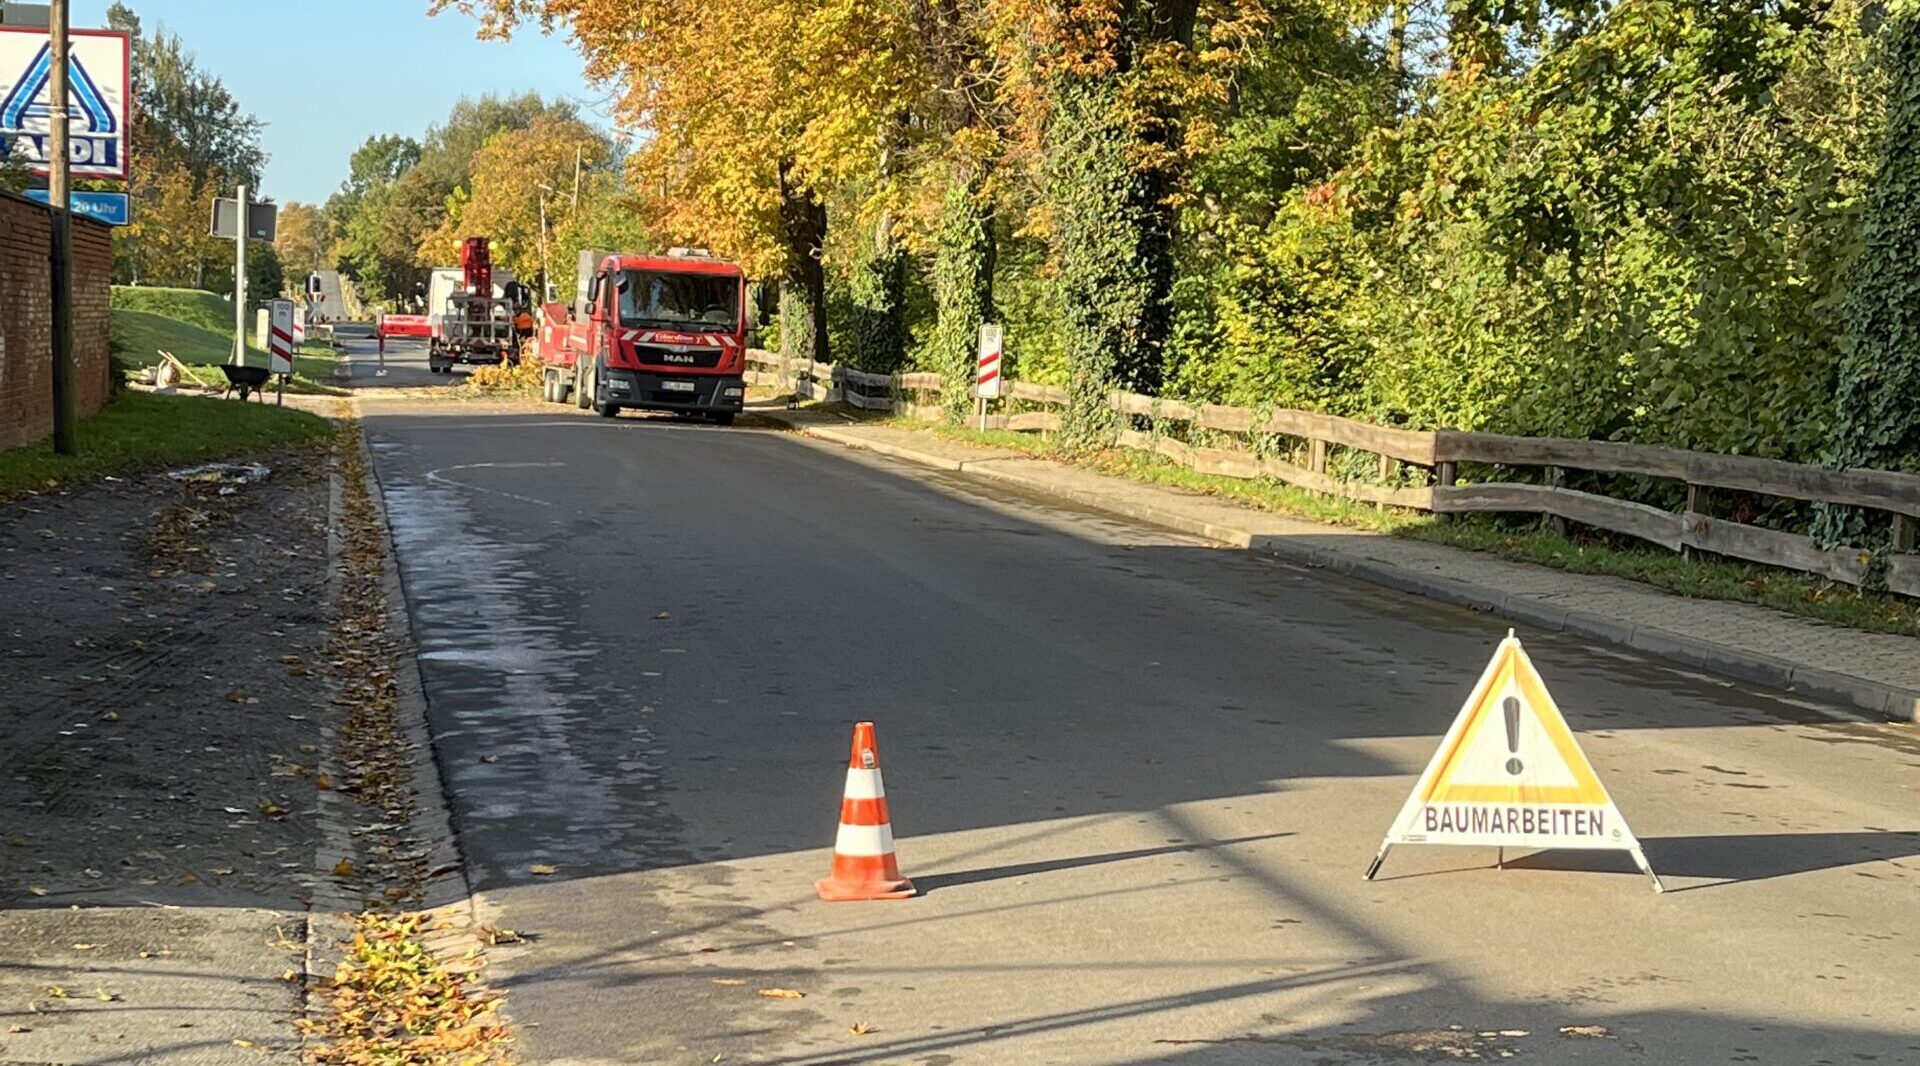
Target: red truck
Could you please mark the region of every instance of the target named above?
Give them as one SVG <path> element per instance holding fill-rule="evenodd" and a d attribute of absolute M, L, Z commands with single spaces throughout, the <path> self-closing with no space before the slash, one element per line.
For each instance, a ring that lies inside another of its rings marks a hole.
<path fill-rule="evenodd" d="M 721 425 L 731 425 L 745 403 L 744 373 L 748 314 L 745 276 L 738 265 L 712 256 L 703 250 L 676 248 L 661 256 L 585 251 L 580 256 L 580 295 L 572 307 L 556 303 L 545 304 L 536 333 L 536 353 L 545 366 L 543 396 L 548 402 L 573 402 L 610 419 L 624 407 L 703 416 Z"/>

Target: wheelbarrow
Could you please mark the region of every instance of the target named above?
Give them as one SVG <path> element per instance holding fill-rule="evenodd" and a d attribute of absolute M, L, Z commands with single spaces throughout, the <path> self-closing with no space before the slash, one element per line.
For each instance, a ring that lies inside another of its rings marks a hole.
<path fill-rule="evenodd" d="M 222 394 L 223 398 L 237 391 L 239 398 L 243 401 L 256 394 L 261 393 L 270 376 L 270 371 L 267 367 L 226 363 L 220 366 L 228 381 L 227 387 Z"/>

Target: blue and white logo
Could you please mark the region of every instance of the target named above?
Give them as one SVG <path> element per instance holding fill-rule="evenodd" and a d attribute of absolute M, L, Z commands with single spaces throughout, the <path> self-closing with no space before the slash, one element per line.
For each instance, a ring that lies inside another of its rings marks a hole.
<path fill-rule="evenodd" d="M 128 41 L 123 35 L 99 31 L 76 31 L 71 35 L 68 62 L 69 165 L 74 176 L 122 177 L 126 176 L 127 76 Z M 43 173 L 48 165 L 51 122 L 50 92 L 53 60 L 45 31 L 0 26 L 0 149 Z"/>

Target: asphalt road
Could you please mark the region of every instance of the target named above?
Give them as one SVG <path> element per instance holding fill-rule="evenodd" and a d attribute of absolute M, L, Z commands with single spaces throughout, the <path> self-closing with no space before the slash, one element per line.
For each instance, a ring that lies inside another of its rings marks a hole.
<path fill-rule="evenodd" d="M 559 406 L 508 411 L 384 403 L 366 415 L 422 656 L 437 753 L 485 920 L 529 938 L 490 952 L 528 1063 L 1362 1063 L 1527 1060 L 1548 1063 L 1920 1063 L 1920 744 L 1911 728 L 1873 724 L 1570 640 L 1521 635 L 1670 891 L 1657 896 L 1623 856 L 1567 852 L 1496 859 L 1487 849 L 1400 848 L 1373 884 L 1359 876 L 1506 626 L 1500 619 L 1425 603 L 1173 535 L 782 435 L 631 416 L 607 422 Z M 828 868 L 852 722 L 876 721 L 901 863 L 925 894 L 907 902 L 825 904 L 811 886 Z"/>
<path fill-rule="evenodd" d="M 463 383 L 471 368 L 459 367 L 449 374 L 435 374 L 428 369 L 428 348 L 425 341 L 409 338 L 388 340 L 384 356 L 375 340 L 343 339 L 337 345 L 345 357 L 350 387 L 370 389 L 381 388 L 393 389 L 449 386 Z"/>

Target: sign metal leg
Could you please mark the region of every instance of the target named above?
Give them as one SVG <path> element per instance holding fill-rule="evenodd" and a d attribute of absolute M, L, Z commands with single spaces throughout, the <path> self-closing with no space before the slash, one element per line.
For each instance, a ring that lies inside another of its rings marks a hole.
<path fill-rule="evenodd" d="M 1657 874 L 1653 871 L 1641 847 L 1635 846 L 1630 853 L 1640 870 L 1650 878 L 1655 893 L 1664 893 L 1664 886 Z"/>
<path fill-rule="evenodd" d="M 1364 881 L 1372 881 L 1380 869 L 1392 845 L 1384 842 L 1362 877 Z"/>

